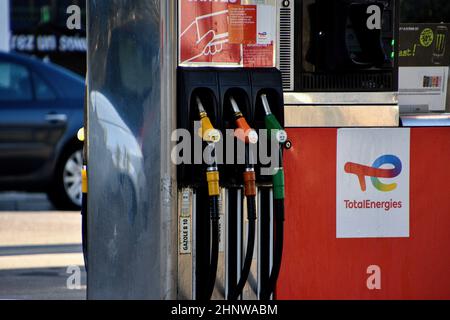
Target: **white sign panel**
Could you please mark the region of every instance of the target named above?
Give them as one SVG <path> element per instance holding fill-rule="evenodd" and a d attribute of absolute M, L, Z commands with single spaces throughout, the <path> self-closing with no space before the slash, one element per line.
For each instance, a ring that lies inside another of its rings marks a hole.
<path fill-rule="evenodd" d="M 399 104 L 401 112 L 408 113 L 438 111 L 445 111 L 446 106 L 448 81 L 449 71 L 449 67 L 401 67 L 399 70 Z"/>
<path fill-rule="evenodd" d="M 338 131 L 337 158 L 337 238 L 386 238 L 409 237 L 410 227 L 410 129 L 342 129 Z"/>

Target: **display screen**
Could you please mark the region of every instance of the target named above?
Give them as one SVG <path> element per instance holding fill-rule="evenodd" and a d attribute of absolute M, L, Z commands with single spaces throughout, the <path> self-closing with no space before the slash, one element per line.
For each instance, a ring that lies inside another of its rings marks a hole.
<path fill-rule="evenodd" d="M 369 69 L 381 69 L 392 68 L 393 64 L 392 54 L 393 26 L 392 11 L 390 7 L 390 1 L 338 0 L 305 0 L 303 4 L 302 34 L 303 32 L 302 49 L 303 60 L 302 67 L 305 72 L 320 72 Z"/>

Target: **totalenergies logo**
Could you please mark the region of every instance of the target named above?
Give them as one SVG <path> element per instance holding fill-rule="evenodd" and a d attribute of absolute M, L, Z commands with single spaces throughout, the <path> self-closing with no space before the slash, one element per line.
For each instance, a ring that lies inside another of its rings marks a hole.
<path fill-rule="evenodd" d="M 345 168 L 345 173 L 353 174 L 357 176 L 360 182 L 361 190 L 365 192 L 367 190 L 366 183 L 366 177 L 370 177 L 373 185 L 376 189 L 382 192 L 389 192 L 394 191 L 398 187 L 397 183 L 387 184 L 383 183 L 378 179 L 383 178 L 389 179 L 397 177 L 401 174 L 402 170 L 402 163 L 400 159 L 396 156 L 392 155 L 384 155 L 375 160 L 375 161 L 371 167 L 355 163 L 350 162 L 346 163 Z M 394 167 L 390 169 L 381 168 L 385 165 L 390 165 Z"/>

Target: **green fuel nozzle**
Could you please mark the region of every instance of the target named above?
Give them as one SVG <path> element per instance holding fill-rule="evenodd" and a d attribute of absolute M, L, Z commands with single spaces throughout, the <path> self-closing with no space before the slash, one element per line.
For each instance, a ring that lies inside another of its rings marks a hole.
<path fill-rule="evenodd" d="M 269 135 L 271 138 L 275 137 L 279 143 L 281 149 L 283 144 L 287 142 L 288 137 L 286 132 L 279 122 L 273 114 L 270 108 L 269 102 L 266 94 L 262 94 L 261 97 L 264 109 L 266 114 L 265 121 L 265 125 L 267 130 L 269 130 Z M 282 151 L 280 148 L 280 163 L 279 168 L 277 168 L 273 176 L 274 199 L 279 200 L 283 200 L 285 197 L 285 179 L 283 166 L 282 159 Z"/>
<path fill-rule="evenodd" d="M 282 144 L 286 143 L 287 139 L 287 133 L 273 114 L 270 108 L 270 106 L 266 94 L 262 94 L 261 97 L 263 105 L 266 114 L 265 121 L 265 125 L 267 130 L 268 128 L 271 138 L 273 134 L 281 145 Z"/>

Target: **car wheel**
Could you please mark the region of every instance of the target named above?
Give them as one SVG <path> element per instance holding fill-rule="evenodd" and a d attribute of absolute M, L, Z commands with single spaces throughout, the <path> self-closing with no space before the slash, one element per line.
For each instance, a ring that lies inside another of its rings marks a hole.
<path fill-rule="evenodd" d="M 50 200 L 57 209 L 64 210 L 80 210 L 82 203 L 81 183 L 82 184 L 81 172 L 83 164 L 83 154 L 82 147 L 78 145 L 74 145 L 64 152 L 57 166 L 51 188 L 48 193 L 48 196 Z"/>

